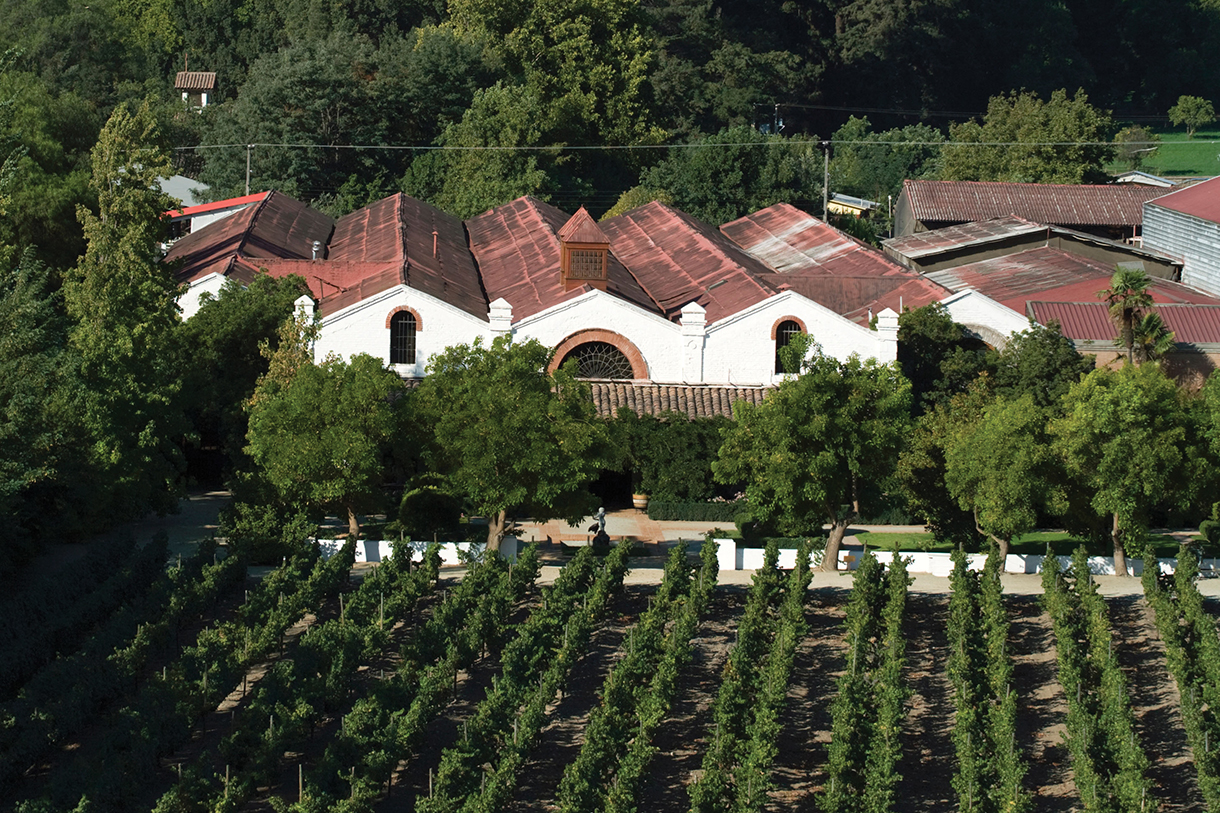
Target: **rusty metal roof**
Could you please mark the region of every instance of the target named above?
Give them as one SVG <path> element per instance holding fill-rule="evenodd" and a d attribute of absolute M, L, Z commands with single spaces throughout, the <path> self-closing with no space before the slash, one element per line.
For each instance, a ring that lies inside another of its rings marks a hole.
<path fill-rule="evenodd" d="M 638 414 L 658 415 L 667 411 L 676 411 L 690 418 L 701 418 L 717 416 L 733 417 L 732 404 L 740 400 L 759 405 L 771 388 L 751 387 L 676 385 L 645 383 L 591 382 L 592 399 L 601 417 L 614 417 L 620 408 L 625 407 Z"/>
<path fill-rule="evenodd" d="M 600 223 L 610 240 L 612 253 L 621 260 L 668 318 L 676 318 L 681 308 L 692 301 L 705 308 L 708 324 L 713 323 L 772 296 L 776 292 L 762 281 L 772 270 L 717 232 L 713 227 L 661 203 L 655 201 Z"/>
<path fill-rule="evenodd" d="M 930 273 L 925 276 L 952 291 L 975 290 L 1021 313 L 1026 313 L 1026 303 L 1030 300 L 1072 302 L 1095 300 L 1098 292 L 1107 288 L 1114 273 L 1113 267 L 1055 248 L 1042 247 Z M 1151 295 L 1156 303 L 1171 303 L 1220 304 L 1219 299 L 1176 282 L 1152 277 Z"/>
<path fill-rule="evenodd" d="M 1067 226 L 1133 227 L 1142 224 L 1142 203 L 1164 195 L 1164 189 L 1134 184 L 1079 185 L 954 181 L 905 180 L 902 194 L 908 198 L 914 218 L 925 223 L 959 223 L 984 220 L 1013 215 L 1035 222 Z"/>
<path fill-rule="evenodd" d="M 1215 223 L 1220 223 L 1220 176 L 1171 193 L 1150 202 L 1154 205 L 1186 214 Z"/>
<path fill-rule="evenodd" d="M 180 282 L 190 282 L 217 271 L 224 272 L 234 257 L 274 259 L 310 259 L 314 240 L 326 246 L 335 224 L 333 219 L 281 193 L 271 191 L 259 202 L 194 232 L 174 243 L 166 257 L 166 262 L 182 262 L 175 273 Z"/>
<path fill-rule="evenodd" d="M 752 256 L 784 275 L 797 273 L 804 274 L 867 277 L 894 275 L 902 276 L 911 272 L 878 251 L 845 233 L 787 203 L 781 203 L 763 209 L 721 226 L 720 230 L 731 240 Z"/>
<path fill-rule="evenodd" d="M 396 278 L 380 269 L 370 269 L 370 278 L 361 281 L 358 287 L 364 298 L 401 283 L 447 302 L 481 319 L 487 319 L 488 306 L 474 261 L 466 242 L 465 230 L 461 221 L 424 202 L 399 193 L 340 218 L 327 256 L 331 260 L 363 264 L 385 263 L 398 272 Z"/>
<path fill-rule="evenodd" d="M 216 72 L 179 71 L 176 75 L 174 88 L 178 91 L 210 91 L 216 89 Z"/>
<path fill-rule="evenodd" d="M 1058 322 L 1064 335 L 1072 340 L 1105 342 L 1115 340 L 1116 329 L 1103 302 L 1058 302 L 1030 301 L 1029 312 L 1039 323 Z M 1178 343 L 1220 343 L 1220 303 L 1212 304 L 1158 304 L 1155 309 Z"/>
<path fill-rule="evenodd" d="M 591 291 L 588 285 L 565 291 L 561 273 L 558 231 L 572 218 L 563 211 L 527 195 L 465 221 L 470 245 L 476 259 L 488 300 L 492 301 L 502 297 L 511 304 L 515 321 Z M 653 313 L 660 313 L 660 308 L 625 267 L 616 245 L 611 243 L 607 272 L 607 291 Z"/>
<path fill-rule="evenodd" d="M 557 233 L 558 238 L 563 242 L 570 243 L 608 243 L 609 239 L 588 213 L 584 206 L 580 208 Z"/>
<path fill-rule="evenodd" d="M 904 257 L 915 259 L 963 248 L 976 247 L 1018 236 L 1046 232 L 1049 227 L 1014 215 L 1008 215 L 987 220 L 967 223 L 883 240 L 882 244 L 889 250 Z"/>

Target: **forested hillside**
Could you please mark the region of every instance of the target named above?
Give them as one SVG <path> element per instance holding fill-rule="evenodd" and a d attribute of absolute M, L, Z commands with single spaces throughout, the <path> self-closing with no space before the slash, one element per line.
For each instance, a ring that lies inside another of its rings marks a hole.
<path fill-rule="evenodd" d="M 1131 4 L 1102 0 L 1029 0 L 1000 4 L 818 0 L 814 2 L 679 0 L 557 0 L 511 3 L 482 0 L 98 0 L 87 5 L 59 0 L 11 0 L 0 6 L 0 28 L 11 46 L 0 82 L 0 97 L 15 102 L 0 123 L 6 146 L 25 145 L 24 170 L 6 229 L 8 242 L 36 246 L 53 265 L 69 265 L 84 250 L 73 207 L 90 204 L 86 154 L 111 110 L 122 100 L 162 99 L 169 140 L 178 150 L 178 168 L 211 184 L 214 198 L 244 192 L 249 151 L 251 189 L 276 188 L 338 213 L 400 189 L 465 217 L 528 192 L 573 210 L 579 203 L 603 213 L 631 189 L 623 205 L 659 196 L 711 220 L 783 199 L 812 208 L 821 196 L 821 153 L 810 138 L 865 138 L 878 129 L 890 140 L 938 141 L 952 123 L 983 116 L 990 98 L 1025 89 L 1045 100 L 1060 88 L 1123 121 L 1163 115 L 1181 94 L 1220 97 L 1220 68 L 1204 57 L 1220 46 L 1220 8 L 1175 0 Z M 852 166 L 836 166 L 834 191 L 877 195 L 909 175 L 933 175 L 935 151 L 912 149 L 911 154 L 872 156 L 886 177 L 858 179 Z M 220 102 L 198 115 L 174 115 L 173 75 L 184 68 L 218 73 Z M 728 143 L 776 141 L 766 148 L 670 149 L 710 136 Z M 1068 130 L 1073 138 L 1112 137 L 1109 117 L 1099 127 Z"/>

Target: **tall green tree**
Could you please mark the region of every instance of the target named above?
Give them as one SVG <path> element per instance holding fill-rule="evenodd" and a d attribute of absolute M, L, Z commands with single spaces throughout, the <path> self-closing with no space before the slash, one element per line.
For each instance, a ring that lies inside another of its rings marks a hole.
<path fill-rule="evenodd" d="M 934 405 L 916 419 L 895 463 L 894 478 L 898 492 L 905 501 L 908 511 L 922 520 L 935 539 L 964 547 L 976 543 L 977 531 L 972 512 L 963 509 L 950 492 L 945 480 L 947 450 L 962 429 L 977 420 L 987 396 L 983 388 L 972 387 L 969 391 Z"/>
<path fill-rule="evenodd" d="M 862 361 L 854 355 L 845 362 L 817 353 L 805 363 L 799 376 L 787 377 L 758 407 L 741 402 L 736 405 L 736 421 L 722 444 L 712 470 L 721 482 L 745 482 L 747 498 L 756 519 L 775 522 L 782 531 L 792 534 L 817 533 L 824 523 L 831 524 L 822 569 L 837 570 L 839 549 L 849 523 L 857 516 L 867 492 L 889 478 L 898 451 L 909 429 L 910 385 L 895 364 L 880 364 L 874 360 Z"/>
<path fill-rule="evenodd" d="M 1104 301 L 1108 308 L 1110 316 L 1118 329 L 1118 336 L 1116 341 L 1126 348 L 1128 363 L 1135 363 L 1136 328 L 1145 313 L 1154 304 L 1150 289 L 1153 282 L 1142 269 L 1119 268 L 1114 275 L 1108 288 L 1098 293 L 1098 297 Z"/>
<path fill-rule="evenodd" d="M 157 179 L 171 174 L 170 164 L 153 109 L 147 101 L 135 109 L 122 105 L 113 113 L 92 152 L 93 172 L 91 184 L 100 204 L 96 214 L 81 206 L 78 211 L 88 245 L 85 254 L 64 279 L 66 309 L 74 324 L 70 334 L 71 349 L 80 356 L 85 395 L 83 418 L 91 436 L 90 456 L 110 490 L 109 512 L 118 518 L 151 508 L 169 511 L 175 504 L 175 487 L 182 468 L 181 440 L 187 429 L 179 401 L 180 380 L 175 338 L 179 320 L 176 299 L 179 288 L 168 266 L 160 262 L 159 246 L 167 225 L 162 215 L 172 204 L 160 190 Z"/>
<path fill-rule="evenodd" d="M 1098 368 L 1071 387 L 1063 402 L 1065 414 L 1051 423 L 1050 430 L 1055 448 L 1067 470 L 1090 494 L 1090 508 L 1100 517 L 1109 517 L 1116 572 L 1125 576 L 1127 547 L 1142 542 L 1150 510 L 1157 505 L 1188 503 L 1194 483 L 1186 466 L 1187 458 L 1183 451 L 1187 437 L 1187 421 L 1179 390 L 1157 364 L 1127 365 L 1117 370 Z"/>
<path fill-rule="evenodd" d="M 962 509 L 972 512 L 979 533 L 991 538 L 997 544 L 1001 557 L 1006 556 L 1012 538 L 1034 529 L 1040 515 L 1046 512 L 1061 513 L 1067 507 L 1062 488 L 1063 477 L 1056 477 L 1058 458 L 1052 449 L 1047 430 L 1047 413 L 1036 404 L 1032 395 L 1027 394 L 1015 400 L 997 398 L 986 405 L 976 421 L 967 423 L 952 438 L 946 449 L 945 484 Z"/>
<path fill-rule="evenodd" d="M 290 339 L 277 350 L 281 362 L 262 379 L 249 405 L 248 453 L 265 477 L 286 500 L 318 510 L 332 510 L 347 517 L 349 536 L 358 537 L 360 530 L 358 515 L 380 508 L 386 455 L 400 427 L 399 405 L 403 382 L 379 360 L 361 353 L 346 361 L 331 355 L 320 364 L 296 363 L 301 351 Z M 295 371 L 287 379 L 278 376 L 294 367 Z"/>
<path fill-rule="evenodd" d="M 875 133 L 868 118 L 853 116 L 831 136 L 834 144 L 830 168 L 831 190 L 885 203 L 889 196 L 898 197 L 905 179 L 935 178 L 939 173 L 939 162 L 944 136 L 942 132 L 926 124 L 916 124 Z"/>
<path fill-rule="evenodd" d="M 673 148 L 666 159 L 645 174 L 644 185 L 667 192 L 677 208 L 707 222 L 719 225 L 775 203 L 786 202 L 807 210 L 820 205 L 823 157 L 816 141 L 807 138 L 764 135 L 748 127 L 739 126 L 702 138 L 694 145 Z"/>
<path fill-rule="evenodd" d="M 202 445 L 220 445 L 230 465 L 240 462 L 241 451 L 245 444 L 248 424 L 245 405 L 252 396 L 259 378 L 267 372 L 269 356 L 259 351 L 262 346 L 274 352 L 278 346 L 280 326 L 293 316 L 294 303 L 307 289 L 303 279 L 294 276 L 278 279 L 261 273 L 246 286 L 230 278 L 215 297 L 205 293 L 198 312 L 181 326 L 180 339 L 184 354 L 191 360 L 184 367 L 184 401 L 197 438 Z"/>
<path fill-rule="evenodd" d="M 424 459 L 434 470 L 447 475 L 452 488 L 467 498 L 478 513 L 488 517 L 488 549 L 497 551 L 511 514 L 524 514 L 539 520 L 562 518 L 577 522 L 596 506 L 586 487 L 609 461 L 607 425 L 597 417 L 586 385 L 575 379 L 573 368 L 546 372 L 552 353 L 535 340 L 513 343 L 507 338 L 497 338 L 487 347 L 477 340 L 472 344 L 451 347 L 428 362 L 428 375 L 412 395 L 413 415 L 425 444 Z"/>
<path fill-rule="evenodd" d="M 913 405 L 916 414 L 959 393 L 964 392 L 975 378 L 987 368 L 987 355 L 984 343 L 970 335 L 964 326 L 955 322 L 944 307 L 937 302 L 914 310 L 904 311 L 899 317 L 898 351 L 897 358 L 905 377 L 911 382 Z"/>
<path fill-rule="evenodd" d="M 988 354 L 992 391 L 997 395 L 1011 399 L 1029 395 L 1037 407 L 1044 409 L 1055 408 L 1071 386 L 1095 367 L 1094 356 L 1079 354 L 1071 341 L 1063 335 L 1057 323 L 1046 325 L 1032 323 L 1028 329 L 1013 334 L 1002 349 Z"/>
<path fill-rule="evenodd" d="M 0 549 L 0 574 L 29 557 L 40 543 L 56 534 L 78 533 L 82 509 L 93 497 L 89 490 L 95 482 L 89 475 L 89 462 L 82 453 L 89 441 L 80 418 L 81 394 L 76 355 L 68 348 L 69 323 L 51 272 L 28 251 L 16 264 L 0 263 L 0 513 L 8 519 L 7 537 Z"/>
<path fill-rule="evenodd" d="M 1211 102 L 1201 97 L 1186 95 L 1181 95 L 1174 106 L 1169 109 L 1168 114 L 1171 122 L 1175 125 L 1185 125 L 1188 139 L 1193 137 L 1198 128 L 1214 122 L 1216 118 L 1214 107 Z"/>
<path fill-rule="evenodd" d="M 1104 166 L 1114 153 L 1108 136 L 1112 123 L 1110 113 L 1090 105 L 1086 92 L 1079 89 L 1073 98 L 1061 89 L 1053 92 L 1046 102 L 1030 91 L 991 97 L 984 120 L 950 124 L 949 142 L 943 151 L 942 180 L 999 181 L 1072 184 L 1104 182 L 1108 177 Z"/>

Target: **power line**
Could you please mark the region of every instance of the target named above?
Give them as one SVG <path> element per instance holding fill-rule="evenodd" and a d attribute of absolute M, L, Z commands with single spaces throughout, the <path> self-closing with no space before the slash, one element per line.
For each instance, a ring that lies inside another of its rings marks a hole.
<path fill-rule="evenodd" d="M 883 140 L 792 139 L 785 138 L 760 141 L 736 142 L 691 142 L 678 144 L 610 145 L 481 145 L 464 146 L 442 145 L 406 145 L 287 143 L 220 144 L 173 147 L 176 152 L 240 148 L 244 149 L 269 148 L 459 152 L 514 152 L 617 151 L 791 146 L 795 145 L 817 147 L 825 144 L 859 146 L 922 146 L 933 147 L 956 146 L 1040 147 L 1115 146 L 1138 146 L 1211 145 L 1220 144 L 1220 140 L 1194 140 L 1186 142 L 1131 141 L 1125 142 L 1101 141 L 983 141 Z"/>

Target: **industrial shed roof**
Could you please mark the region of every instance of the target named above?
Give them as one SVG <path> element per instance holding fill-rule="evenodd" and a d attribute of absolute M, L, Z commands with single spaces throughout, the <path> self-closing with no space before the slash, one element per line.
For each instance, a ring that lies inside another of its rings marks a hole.
<path fill-rule="evenodd" d="M 1029 303 L 1030 315 L 1041 323 L 1058 322 L 1064 335 L 1073 340 L 1105 341 L 1115 339 L 1116 329 L 1103 302 L 1054 302 L 1034 301 Z M 1155 309 L 1178 343 L 1220 343 L 1220 301 L 1215 304 L 1158 304 Z"/>
<path fill-rule="evenodd" d="M 1176 211 L 1216 223 L 1220 223 L 1220 178 L 1214 178 L 1158 198 L 1151 204 Z"/>
<path fill-rule="evenodd" d="M 978 221 L 1013 215 L 1035 222 L 1068 226 L 1130 227 L 1142 224 L 1142 203 L 1164 195 L 1165 189 L 1135 184 L 1080 185 L 953 181 L 905 180 L 902 194 L 908 198 L 913 216 L 921 222 L 956 223 Z"/>
<path fill-rule="evenodd" d="M 956 249 L 980 246 L 1018 236 L 1045 232 L 1049 227 L 1012 215 L 962 224 L 883 240 L 883 245 L 896 254 L 913 259 L 939 254 Z"/>

